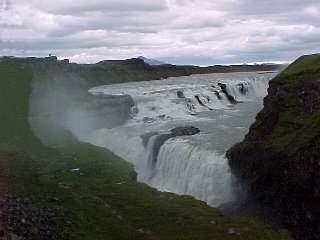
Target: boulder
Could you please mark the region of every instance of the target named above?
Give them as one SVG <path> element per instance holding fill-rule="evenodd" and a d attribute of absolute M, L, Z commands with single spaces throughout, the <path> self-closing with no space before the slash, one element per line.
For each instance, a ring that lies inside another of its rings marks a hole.
<path fill-rule="evenodd" d="M 179 90 L 178 92 L 177 90 L 177 97 L 180 98 L 185 98 L 183 91 Z"/>
<path fill-rule="evenodd" d="M 171 132 L 171 134 L 168 134 L 172 137 L 188 135 L 194 135 L 200 132 L 201 131 L 197 128 L 193 126 L 178 126 L 180 127 L 176 127 L 170 130 Z"/>

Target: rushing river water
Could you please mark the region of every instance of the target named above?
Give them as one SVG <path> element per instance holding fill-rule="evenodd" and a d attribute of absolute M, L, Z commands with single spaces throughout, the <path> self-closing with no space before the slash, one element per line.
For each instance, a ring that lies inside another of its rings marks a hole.
<path fill-rule="evenodd" d="M 241 141 L 244 137 L 257 112 L 262 108 L 262 101 L 267 92 L 268 82 L 276 73 L 228 73 L 226 74 L 212 74 L 173 78 L 162 80 L 101 86 L 89 90 L 90 94 L 107 99 L 116 96 L 131 97 L 134 105 L 127 109 L 130 113 L 129 117 L 122 123 L 117 126 L 107 126 L 97 129 L 81 137 L 83 140 L 99 146 L 106 147 L 122 158 L 134 164 L 135 169 L 138 174 L 138 180 L 163 191 L 167 191 L 182 194 L 191 195 L 214 206 L 218 206 L 234 200 L 237 191 L 235 180 L 231 173 L 225 157 L 225 151 L 237 142 Z M 167 140 L 159 147 L 156 143 L 157 138 L 178 126 L 193 126 L 200 129 L 200 133 L 190 136 L 173 137 Z M 115 110 L 107 118 L 114 118 Z"/>

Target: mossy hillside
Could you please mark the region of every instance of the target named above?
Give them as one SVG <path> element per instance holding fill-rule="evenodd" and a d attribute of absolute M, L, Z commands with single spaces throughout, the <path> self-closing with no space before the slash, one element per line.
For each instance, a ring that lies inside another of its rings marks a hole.
<path fill-rule="evenodd" d="M 209 207 L 205 203 L 195 200 L 191 197 L 159 192 L 141 183 L 137 183 L 132 177 L 132 165 L 120 159 L 107 150 L 75 141 L 67 147 L 58 151 L 45 147 L 33 136 L 28 123 L 28 95 L 30 90 L 31 72 L 12 61 L 5 60 L 0 65 L 0 76 L 1 102 L 1 144 L 6 147 L 1 148 L 0 168 L 1 172 L 0 187 L 8 190 L 19 196 L 35 197 L 35 204 L 41 207 L 59 206 L 64 221 L 59 228 L 59 239 L 203 239 L 291 239 L 287 231 L 277 231 L 261 222 L 243 218 L 229 217 L 223 215 L 216 209 Z M 236 232 L 229 234 L 231 228 Z M 22 84 L 22 88 L 15 87 Z M 11 134 L 17 136 L 12 139 Z M 5 94 L 10 92 L 15 94 Z"/>
<path fill-rule="evenodd" d="M 265 100 L 264 109 L 257 115 L 255 123 L 250 128 L 249 134 L 246 137 L 245 141 L 239 144 L 240 148 L 258 139 L 264 139 L 265 144 L 264 148 L 271 148 L 278 152 L 289 155 L 293 155 L 302 149 L 306 148 L 312 144 L 313 140 L 320 135 L 320 103 L 317 99 L 319 95 L 320 77 L 320 54 L 300 57 L 287 68 L 272 80 L 270 81 L 269 94 Z"/>
<path fill-rule="evenodd" d="M 281 84 L 282 85 L 286 84 L 291 86 L 296 85 L 300 86 L 305 85 L 307 81 L 308 82 L 312 81 L 316 78 L 319 78 L 320 70 L 320 54 L 314 54 L 312 55 L 301 56 L 291 64 L 288 67 L 272 80 L 272 82 Z"/>
<path fill-rule="evenodd" d="M 1 62 L 0 67 L 0 79 L 1 83 L 0 92 L 1 99 L 0 106 L 0 111 L 1 115 L 0 120 L 1 131 L 0 138 L 0 151 L 23 151 L 32 148 L 35 152 L 41 144 L 37 139 L 33 137 L 29 124 L 26 120 L 28 116 L 29 101 L 28 101 L 31 89 L 32 74 L 31 70 L 24 67 L 16 63 L 12 60 L 8 59 Z"/>
<path fill-rule="evenodd" d="M 29 140 L 31 134 L 29 128 L 28 123 L 24 121 L 19 121 L 19 119 L 25 119 L 28 114 L 28 101 L 22 102 L 21 103 L 21 99 L 28 99 L 30 92 L 30 82 L 32 78 L 32 72 L 14 63 L 15 62 L 5 61 L 0 66 L 1 85 L 4 85 L 0 88 L 1 100 L 0 108 L 1 116 L 0 120 L 1 130 L 0 140 L 2 144 L 2 148 L 4 143 L 9 143 L 16 146 L 21 144 L 24 142 Z M 21 68 L 18 72 L 17 68 Z"/>

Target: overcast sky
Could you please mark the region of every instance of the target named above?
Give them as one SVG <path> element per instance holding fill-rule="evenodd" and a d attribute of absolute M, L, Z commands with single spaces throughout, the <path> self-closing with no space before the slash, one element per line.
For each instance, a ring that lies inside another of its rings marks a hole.
<path fill-rule="evenodd" d="M 46 56 L 50 53 L 61 58 L 68 58 L 75 62 L 84 63 L 91 63 L 106 59 L 122 59 L 135 57 L 142 55 L 149 58 L 153 58 L 176 64 L 194 64 L 201 65 L 261 62 L 291 61 L 300 55 L 320 52 L 320 0 L 159 0 L 0 0 L 0 55 L 31 56 Z"/>

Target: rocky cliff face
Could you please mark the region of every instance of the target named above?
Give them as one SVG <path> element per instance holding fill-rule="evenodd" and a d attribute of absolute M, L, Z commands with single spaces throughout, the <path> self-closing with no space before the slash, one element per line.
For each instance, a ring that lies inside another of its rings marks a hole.
<path fill-rule="evenodd" d="M 231 168 L 236 175 L 247 183 L 259 202 L 270 209 L 293 233 L 297 239 L 320 239 L 320 54 L 301 57 L 271 81 L 268 91 L 268 95 L 264 100 L 264 109 L 257 115 L 255 123 L 251 127 L 243 142 L 237 144 L 230 149 L 227 154 Z"/>

